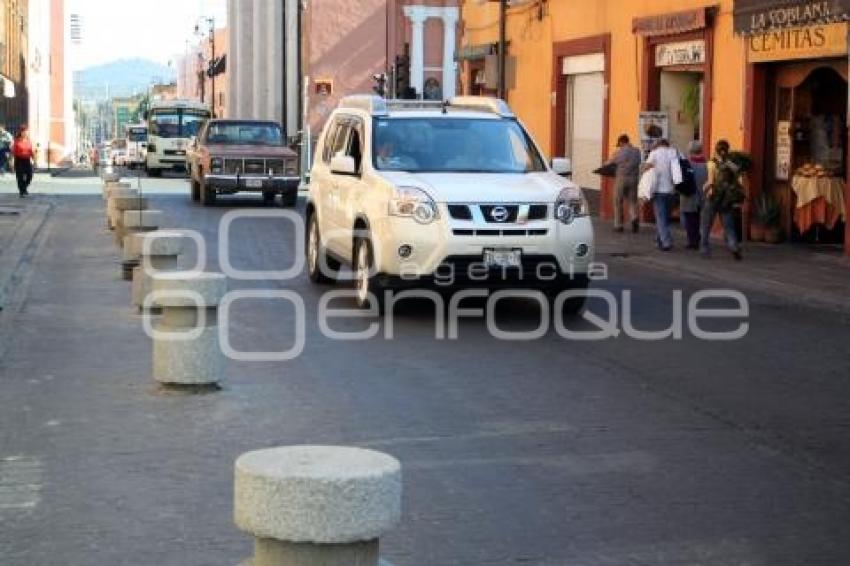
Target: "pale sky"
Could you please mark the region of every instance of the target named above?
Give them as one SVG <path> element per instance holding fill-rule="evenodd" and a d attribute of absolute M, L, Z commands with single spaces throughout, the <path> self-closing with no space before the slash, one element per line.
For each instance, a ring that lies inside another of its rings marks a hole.
<path fill-rule="evenodd" d="M 70 55 L 73 69 L 77 70 L 119 59 L 136 58 L 149 59 L 164 65 L 186 49 L 186 39 L 197 44 L 198 38 L 194 34 L 194 28 L 200 16 L 215 17 L 217 28 L 226 25 L 226 0 L 66 0 L 66 14 L 79 13 L 83 23 L 82 44 L 73 46 Z M 203 29 L 208 29 L 206 24 L 202 23 Z"/>

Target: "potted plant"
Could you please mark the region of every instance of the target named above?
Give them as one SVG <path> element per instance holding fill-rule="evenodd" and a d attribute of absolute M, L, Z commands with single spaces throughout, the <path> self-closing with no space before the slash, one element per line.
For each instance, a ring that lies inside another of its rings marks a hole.
<path fill-rule="evenodd" d="M 781 209 L 779 201 L 772 195 L 762 194 L 762 202 L 761 206 L 762 210 L 762 220 L 764 228 L 764 238 L 765 242 L 773 244 L 780 242 L 782 238 L 781 221 Z"/>
<path fill-rule="evenodd" d="M 750 239 L 755 242 L 763 242 L 765 234 L 765 227 L 768 220 L 769 212 L 769 198 L 767 194 L 762 192 L 754 199 L 753 206 L 753 215 L 750 227 Z"/>

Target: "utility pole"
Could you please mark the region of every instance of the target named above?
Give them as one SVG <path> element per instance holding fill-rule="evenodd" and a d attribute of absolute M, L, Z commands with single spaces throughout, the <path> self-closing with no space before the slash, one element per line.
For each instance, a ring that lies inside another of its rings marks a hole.
<path fill-rule="evenodd" d="M 506 30 L 507 8 L 508 0 L 499 0 L 500 4 L 499 9 L 499 35 L 498 72 L 499 76 L 498 87 L 498 96 L 503 100 L 507 100 L 506 81 L 505 73 L 506 65 Z"/>

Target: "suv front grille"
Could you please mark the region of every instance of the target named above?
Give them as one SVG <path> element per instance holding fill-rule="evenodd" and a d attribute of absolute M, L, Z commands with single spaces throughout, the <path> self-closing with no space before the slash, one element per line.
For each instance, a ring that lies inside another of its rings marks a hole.
<path fill-rule="evenodd" d="M 520 229 L 506 229 L 502 230 L 488 229 L 453 229 L 453 234 L 457 236 L 466 236 L 471 237 L 475 236 L 484 237 L 504 237 L 519 236 L 523 237 L 532 236 L 545 236 L 549 233 L 547 229 L 532 229 L 528 230 Z"/>
<path fill-rule="evenodd" d="M 549 207 L 545 204 L 532 204 L 528 205 L 510 204 L 476 204 L 472 205 L 462 204 L 449 204 L 448 209 L 450 217 L 456 220 L 470 221 L 474 219 L 473 209 L 477 208 L 486 222 L 496 224 L 510 224 L 517 223 L 521 218 L 523 208 L 527 207 L 527 216 L 526 220 L 531 221 L 544 220 L 548 218 Z M 500 209 L 494 214 L 494 209 Z"/>

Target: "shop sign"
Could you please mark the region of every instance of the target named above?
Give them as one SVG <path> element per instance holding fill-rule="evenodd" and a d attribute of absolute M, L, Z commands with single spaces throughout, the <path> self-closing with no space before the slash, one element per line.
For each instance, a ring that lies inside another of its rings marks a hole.
<path fill-rule="evenodd" d="M 633 33 L 645 36 L 652 36 L 671 35 L 705 28 L 707 24 L 707 7 L 698 9 L 636 18 L 633 21 Z"/>
<path fill-rule="evenodd" d="M 748 46 L 748 61 L 754 63 L 772 61 L 842 56 L 847 54 L 847 24 L 837 23 L 790 29 L 779 29 L 751 35 L 746 38 Z"/>
<path fill-rule="evenodd" d="M 850 0 L 802 0 L 779 2 L 775 0 L 735 0 L 733 17 L 735 32 L 746 34 L 758 33 L 776 29 L 796 28 L 845 21 L 850 15 Z"/>
<path fill-rule="evenodd" d="M 656 67 L 661 67 L 679 65 L 697 65 L 705 63 L 706 58 L 705 53 L 705 40 L 692 41 L 660 44 L 656 48 L 656 56 L 655 61 Z"/>
<path fill-rule="evenodd" d="M 777 121 L 776 152 L 776 180 L 787 181 L 790 177 L 792 150 L 791 125 L 791 121 Z"/>
<path fill-rule="evenodd" d="M 665 112 L 656 112 L 647 111 L 640 112 L 638 120 L 638 128 L 640 139 L 641 147 L 644 157 L 651 151 L 652 147 L 657 140 L 669 138 L 669 115 Z"/>

